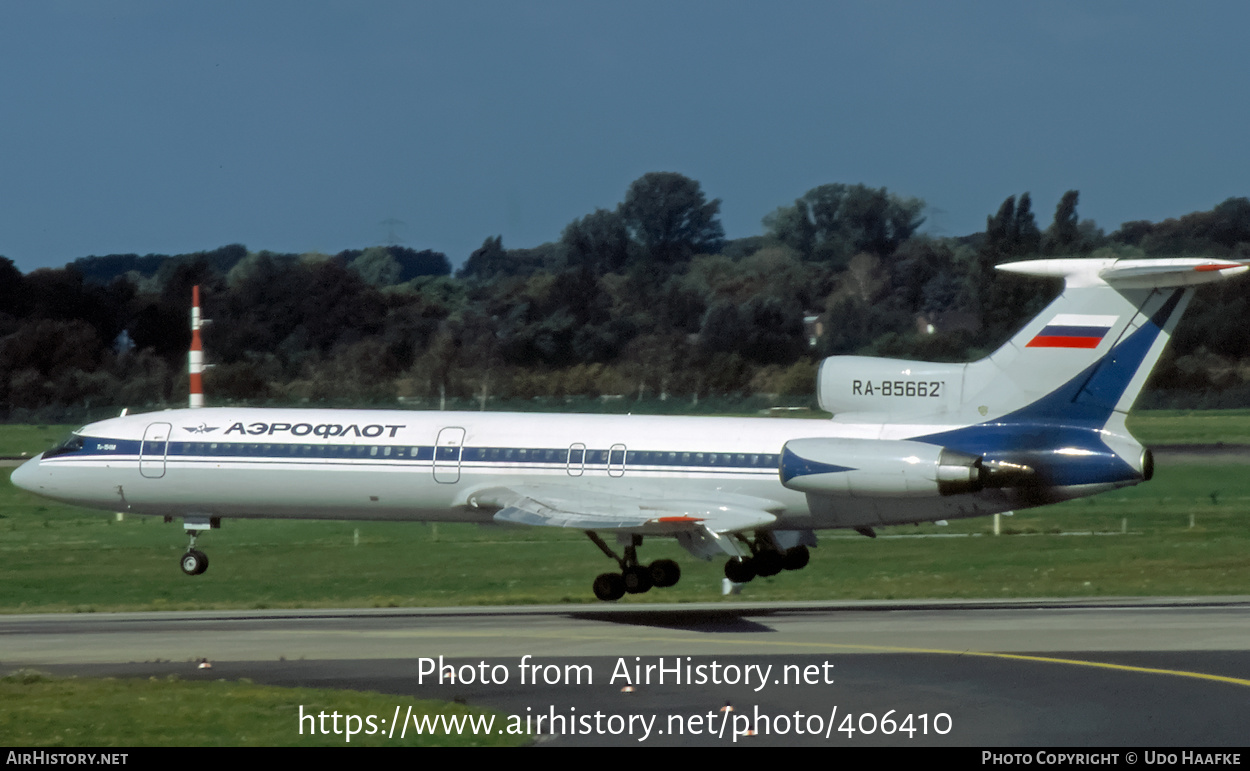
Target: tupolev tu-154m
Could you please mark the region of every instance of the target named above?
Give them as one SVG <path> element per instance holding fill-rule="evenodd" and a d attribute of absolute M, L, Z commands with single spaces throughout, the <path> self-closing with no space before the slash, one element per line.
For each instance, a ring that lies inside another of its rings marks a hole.
<path fill-rule="evenodd" d="M 1147 481 L 1153 473 L 1152 454 L 1126 430 L 1125 419 L 1197 286 L 1247 272 L 1243 262 L 1214 259 L 1064 259 L 1000 264 L 1001 271 L 1064 280 L 1062 294 L 990 356 L 971 363 L 937 363 L 851 356 L 827 357 L 818 369 L 818 397 L 831 420 L 208 407 L 128 415 L 90 424 L 12 473 L 14 485 L 42 496 L 86 507 L 182 519 L 191 539 L 180 565 L 188 575 L 202 574 L 209 564 L 195 538 L 225 518 L 344 519 L 497 523 L 581 529 L 619 568 L 596 577 L 592 590 L 602 601 L 676 584 L 681 572 L 675 560 L 640 561 L 639 549 L 647 537 L 671 537 L 696 558 L 726 558 L 725 575 L 736 583 L 805 567 L 818 530 L 848 528 L 872 536 L 876 527 L 980 516 L 1067 500 Z"/>

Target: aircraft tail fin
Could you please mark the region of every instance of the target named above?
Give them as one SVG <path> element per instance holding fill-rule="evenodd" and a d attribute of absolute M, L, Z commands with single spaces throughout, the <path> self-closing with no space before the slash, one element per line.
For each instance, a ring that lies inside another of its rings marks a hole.
<path fill-rule="evenodd" d="M 973 420 L 1024 412 L 1039 418 L 1060 418 L 1104 426 L 1114 414 L 1126 415 L 1135 402 L 1189 302 L 1195 285 L 1226 279 L 1250 269 L 1241 262 L 1195 258 L 1143 259 L 1096 259 L 1064 258 L 1001 264 L 998 269 L 1024 275 L 1064 278 L 1062 294 L 990 357 L 968 365 L 963 390 L 962 412 Z"/>
<path fill-rule="evenodd" d="M 1064 279 L 1062 294 L 990 356 L 967 364 L 947 364 L 848 356 L 830 357 L 820 366 L 819 385 L 820 403 L 839 420 L 905 421 L 920 424 L 979 423 L 1004 419 L 1013 422 L 1059 418 L 1101 428 L 1116 415 L 1124 416 L 1136 400 L 1189 301 L 1194 286 L 1245 273 L 1250 267 L 1243 262 L 1199 258 L 1131 259 L 1056 258 L 1003 264 L 998 269 L 1018 274 Z"/>

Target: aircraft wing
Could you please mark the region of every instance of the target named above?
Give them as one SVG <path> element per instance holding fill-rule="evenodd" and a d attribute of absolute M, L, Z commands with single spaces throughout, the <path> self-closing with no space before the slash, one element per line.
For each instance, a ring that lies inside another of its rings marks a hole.
<path fill-rule="evenodd" d="M 735 540 L 727 534 L 769 526 L 775 523 L 781 504 L 772 500 L 732 494 L 720 494 L 703 499 L 648 498 L 581 490 L 554 485 L 527 485 L 492 488 L 477 492 L 469 499 L 472 506 L 497 509 L 493 517 L 496 521 L 524 525 L 574 528 L 582 530 L 672 536 L 693 555 L 708 559 L 718 552 L 738 557 L 747 556 Z"/>
<path fill-rule="evenodd" d="M 494 515 L 496 521 L 527 525 L 565 527 L 588 530 L 620 530 L 653 535 L 672 535 L 678 532 L 703 527 L 715 533 L 735 532 L 769 526 L 774 523 L 781 504 L 771 500 L 731 494 L 700 499 L 647 498 L 580 490 L 556 485 L 525 485 L 492 488 L 474 493 L 470 503 L 479 507 L 498 509 Z"/>
<path fill-rule="evenodd" d="M 587 530 L 618 530 L 655 535 L 671 535 L 682 531 L 704 528 L 714 533 L 726 533 L 765 527 L 773 524 L 781 504 L 767 499 L 728 494 L 699 499 L 648 498 L 581 490 L 554 485 L 526 485 L 492 488 L 475 493 L 469 502 L 478 507 L 498 509 L 494 515 L 496 521 L 538 526 L 566 527 Z"/>

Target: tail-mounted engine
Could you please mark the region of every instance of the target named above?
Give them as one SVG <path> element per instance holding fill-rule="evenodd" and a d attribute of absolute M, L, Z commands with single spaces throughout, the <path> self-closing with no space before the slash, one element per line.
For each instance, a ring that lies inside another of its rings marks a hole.
<path fill-rule="evenodd" d="M 809 438 L 788 441 L 783 448 L 780 464 L 780 480 L 787 488 L 808 493 L 838 496 L 869 497 L 928 497 L 978 492 L 985 487 L 990 474 L 980 457 L 938 446 L 915 441 L 832 438 Z"/>

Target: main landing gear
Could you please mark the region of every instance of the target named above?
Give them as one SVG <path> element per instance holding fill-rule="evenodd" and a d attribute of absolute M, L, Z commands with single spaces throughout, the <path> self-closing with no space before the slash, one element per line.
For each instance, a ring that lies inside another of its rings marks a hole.
<path fill-rule="evenodd" d="M 669 559 L 659 559 L 647 565 L 639 565 L 635 549 L 642 544 L 642 536 L 633 534 L 631 543 L 625 548 L 624 556 L 618 556 L 595 532 L 587 531 L 588 537 L 608 556 L 616 561 L 621 567 L 621 573 L 603 573 L 596 578 L 593 584 L 593 590 L 597 598 L 604 601 L 616 601 L 627 593 L 634 594 L 645 593 L 653 587 L 666 588 L 675 585 L 680 578 L 681 572 L 678 563 Z"/>
<path fill-rule="evenodd" d="M 735 558 L 727 561 L 724 570 L 725 577 L 735 583 L 748 583 L 757 576 L 768 577 L 778 574 L 783 570 L 799 570 L 806 566 L 811 558 L 807 545 L 797 545 L 787 549 L 781 549 L 769 532 L 758 532 L 754 543 L 739 534 L 738 538 L 752 550 L 752 556 L 747 558 Z"/>

